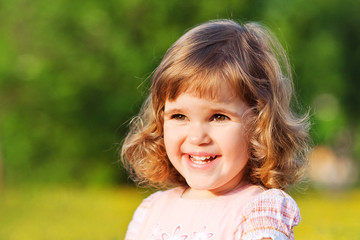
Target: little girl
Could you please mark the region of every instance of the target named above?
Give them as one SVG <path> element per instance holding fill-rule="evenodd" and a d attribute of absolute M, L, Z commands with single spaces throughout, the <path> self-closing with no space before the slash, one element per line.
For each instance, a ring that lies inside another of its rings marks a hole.
<path fill-rule="evenodd" d="M 271 32 L 255 22 L 242 25 L 230 20 L 217 20 L 202 24 L 185 33 L 167 52 L 152 77 L 151 91 L 141 110 L 140 114 L 133 119 L 130 131 L 122 147 L 122 160 L 138 183 L 170 189 L 165 191 L 158 191 L 143 201 L 136 211 L 127 231 L 126 240 L 183 240 L 276 239 L 294 239 L 293 227 L 299 224 L 300 220 L 299 210 L 294 200 L 283 191 L 298 180 L 306 163 L 304 156 L 308 138 L 308 123 L 306 117 L 299 118 L 289 109 L 292 92 L 291 73 L 285 52 Z"/>

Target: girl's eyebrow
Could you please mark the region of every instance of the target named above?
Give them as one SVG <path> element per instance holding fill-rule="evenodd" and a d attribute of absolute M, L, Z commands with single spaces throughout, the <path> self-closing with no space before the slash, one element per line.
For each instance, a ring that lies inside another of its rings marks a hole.
<path fill-rule="evenodd" d="M 233 116 L 237 116 L 240 117 L 242 115 L 243 111 L 241 112 L 234 111 L 224 108 L 211 108 L 210 111 L 216 113 L 222 113 Z"/>
<path fill-rule="evenodd" d="M 170 115 L 177 113 L 183 113 L 184 111 L 184 109 L 182 108 L 170 108 L 169 110 L 165 110 L 164 113 L 165 116 Z"/>

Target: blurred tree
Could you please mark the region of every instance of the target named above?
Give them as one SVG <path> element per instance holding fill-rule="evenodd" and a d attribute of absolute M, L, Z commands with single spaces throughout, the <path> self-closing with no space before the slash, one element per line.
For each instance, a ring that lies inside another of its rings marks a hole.
<path fill-rule="evenodd" d="M 314 109 L 312 134 L 316 143 L 339 145 L 339 140 L 349 132 L 352 139 L 360 139 L 359 110 L 360 99 L 357 94 L 359 70 L 357 66 L 360 52 L 358 44 L 360 31 L 356 29 L 360 22 L 357 12 L 359 1 L 317 0 L 311 2 L 278 0 L 270 1 L 253 0 L 235 1 L 200 0 L 196 1 L 166 0 L 110 0 L 106 1 L 94 0 L 79 1 L 55 0 L 50 3 L 44 0 L 20 0 L 10 1 L 0 0 L 0 141 L 3 159 L 4 176 L 9 185 L 24 182 L 75 182 L 97 184 L 125 181 L 126 177 L 116 164 L 117 158 L 116 149 L 127 130 L 126 123 L 138 110 L 146 94 L 149 81 L 146 77 L 152 72 L 169 46 L 190 27 L 213 18 L 230 18 L 242 21 L 256 20 L 269 25 L 286 45 L 296 72 L 295 83 L 301 103 Z M 360 145 L 353 141 L 349 150 L 355 152 L 358 159 L 360 155 Z"/>

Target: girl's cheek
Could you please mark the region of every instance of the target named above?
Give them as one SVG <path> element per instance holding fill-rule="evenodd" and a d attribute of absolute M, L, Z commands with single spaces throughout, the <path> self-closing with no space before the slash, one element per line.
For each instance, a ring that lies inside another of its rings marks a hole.
<path fill-rule="evenodd" d="M 170 138 L 174 138 L 175 137 L 182 132 L 183 127 L 182 127 L 177 124 L 169 123 L 165 123 L 164 126 L 164 135 Z"/>
<path fill-rule="evenodd" d="M 188 129 L 186 126 L 174 124 L 168 124 L 164 126 L 164 132 L 165 144 L 169 145 L 172 144 L 179 144 L 183 142 L 186 138 L 188 130 Z"/>

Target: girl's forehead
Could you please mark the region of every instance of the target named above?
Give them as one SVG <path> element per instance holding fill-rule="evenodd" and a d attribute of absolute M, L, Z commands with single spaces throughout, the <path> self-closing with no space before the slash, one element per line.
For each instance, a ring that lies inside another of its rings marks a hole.
<path fill-rule="evenodd" d="M 201 98 L 212 101 L 228 102 L 238 98 L 241 98 L 243 96 L 240 96 L 240 92 L 237 92 L 235 88 L 228 83 L 224 82 L 222 84 L 210 86 L 206 89 L 202 91 L 198 91 L 195 89 L 191 89 L 191 88 L 184 92 L 184 93 Z"/>
<path fill-rule="evenodd" d="M 198 98 L 209 101 L 210 102 L 225 103 L 229 103 L 234 101 L 238 101 L 240 99 L 242 100 L 241 96 L 235 92 L 236 91 L 230 88 L 231 87 L 224 86 L 222 87 L 215 90 L 217 91 L 210 91 L 206 92 L 202 91 L 198 91 L 190 89 L 186 91 L 182 92 L 181 92 L 173 99 L 167 99 L 167 101 L 171 101 L 170 102 L 178 100 L 181 96 L 185 95 L 189 95 L 193 97 Z"/>
<path fill-rule="evenodd" d="M 249 107 L 240 97 L 236 96 L 232 97 L 228 96 L 222 96 L 217 99 L 203 98 L 195 94 L 187 93 L 181 93 L 177 98 L 173 100 L 169 100 L 165 102 L 164 109 L 166 115 L 171 114 L 174 112 L 183 111 L 188 114 L 192 114 L 199 115 L 206 113 L 217 111 L 230 114 L 232 116 L 236 116 L 240 117 Z"/>

